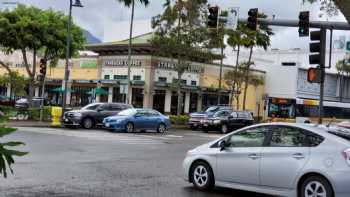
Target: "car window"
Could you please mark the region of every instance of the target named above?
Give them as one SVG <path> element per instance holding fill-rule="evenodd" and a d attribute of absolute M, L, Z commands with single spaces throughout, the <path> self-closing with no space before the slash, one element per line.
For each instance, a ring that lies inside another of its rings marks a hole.
<path fill-rule="evenodd" d="M 90 104 L 82 108 L 84 110 L 95 110 L 101 105 L 99 104 Z"/>
<path fill-rule="evenodd" d="M 307 142 L 308 142 L 307 133 L 306 133 L 302 130 L 298 128 L 293 127 L 281 126 L 275 126 L 271 128 L 272 134 L 270 142 L 270 146 L 273 147 L 304 147 L 309 146 Z"/>
<path fill-rule="evenodd" d="M 230 113 L 229 111 L 219 111 L 215 113 L 214 116 L 215 117 L 225 117 L 231 114 Z"/>
<path fill-rule="evenodd" d="M 231 115 L 233 118 L 237 118 L 238 117 L 237 112 L 232 112 Z"/>
<path fill-rule="evenodd" d="M 228 140 L 230 147 L 262 147 L 264 144 L 265 139 L 268 133 L 268 129 L 265 127 L 254 127 L 256 128 L 252 128 L 241 131 L 230 136 Z"/>
<path fill-rule="evenodd" d="M 148 111 L 149 115 L 154 116 L 159 116 L 159 112 L 152 110 L 150 110 Z"/>
<path fill-rule="evenodd" d="M 123 105 L 115 104 L 111 104 L 110 106 L 110 110 L 113 111 L 119 111 L 123 109 L 127 109 L 122 107 L 124 106 Z"/>
<path fill-rule="evenodd" d="M 138 116 L 147 116 L 150 114 L 145 110 L 139 110 L 137 113 Z"/>

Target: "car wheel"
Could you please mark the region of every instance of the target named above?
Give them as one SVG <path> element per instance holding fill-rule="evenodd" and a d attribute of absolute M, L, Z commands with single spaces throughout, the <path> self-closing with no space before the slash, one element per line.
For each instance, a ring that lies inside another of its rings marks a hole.
<path fill-rule="evenodd" d="M 164 123 L 160 123 L 157 128 L 157 132 L 160 133 L 165 133 L 167 129 L 165 124 Z"/>
<path fill-rule="evenodd" d="M 86 129 L 90 129 L 93 128 L 94 124 L 93 120 L 90 118 L 85 118 L 82 123 L 82 127 Z"/>
<path fill-rule="evenodd" d="M 221 127 L 220 132 L 223 134 L 227 134 L 229 132 L 229 128 L 226 124 L 222 124 Z"/>
<path fill-rule="evenodd" d="M 133 133 L 134 131 L 134 127 L 133 123 L 129 122 L 128 124 L 127 122 L 125 129 L 127 133 Z"/>
<path fill-rule="evenodd" d="M 203 162 L 198 162 L 194 164 L 191 170 L 191 179 L 193 184 L 196 189 L 201 190 L 209 190 L 213 188 L 214 186 L 214 182 L 215 182 L 213 173 L 211 169 L 207 163 Z"/>
<path fill-rule="evenodd" d="M 328 181 L 322 177 L 318 176 L 311 176 L 308 178 L 303 182 L 299 192 L 301 194 L 298 196 L 303 197 L 316 197 L 314 196 L 321 197 L 334 197 L 332 188 Z"/>

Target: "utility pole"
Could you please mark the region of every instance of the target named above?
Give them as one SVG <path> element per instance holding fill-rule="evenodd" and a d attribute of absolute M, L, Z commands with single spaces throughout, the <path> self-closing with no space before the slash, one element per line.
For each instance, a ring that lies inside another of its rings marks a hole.
<path fill-rule="evenodd" d="M 132 0 L 132 9 L 131 18 L 130 27 L 129 38 L 128 55 L 128 62 L 127 79 L 127 87 L 126 104 L 131 104 L 131 86 L 130 88 L 131 82 L 131 64 L 132 46 L 132 42 L 133 28 L 134 16 L 135 4 L 135 0 Z"/>
<path fill-rule="evenodd" d="M 326 65 L 325 67 L 326 61 L 326 42 L 327 30 L 324 28 L 321 29 L 320 48 L 320 63 L 321 75 L 320 92 L 319 111 L 319 118 L 318 123 L 322 125 L 324 113 L 323 105 L 324 99 L 324 91 L 325 77 L 326 73 L 325 71 Z"/>

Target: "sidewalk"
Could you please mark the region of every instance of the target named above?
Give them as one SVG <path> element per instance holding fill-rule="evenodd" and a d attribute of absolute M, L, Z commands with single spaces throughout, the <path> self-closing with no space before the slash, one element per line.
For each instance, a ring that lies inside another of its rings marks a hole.
<path fill-rule="evenodd" d="M 6 123 L 6 126 L 11 127 L 42 127 L 44 128 L 51 127 L 51 122 L 47 122 L 33 121 L 17 121 L 11 120 Z"/>

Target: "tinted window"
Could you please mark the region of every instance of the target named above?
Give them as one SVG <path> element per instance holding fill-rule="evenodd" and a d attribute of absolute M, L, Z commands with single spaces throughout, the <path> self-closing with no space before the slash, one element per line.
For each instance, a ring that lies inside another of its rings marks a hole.
<path fill-rule="evenodd" d="M 272 127 L 272 134 L 270 142 L 270 146 L 273 147 L 308 147 L 316 144 L 315 143 L 310 140 L 316 140 L 314 139 L 316 135 L 312 135 L 311 133 L 298 128 L 293 127 L 279 126 L 275 126 L 277 127 Z"/>
<path fill-rule="evenodd" d="M 230 111 L 219 111 L 215 113 L 214 116 L 215 117 L 225 117 L 230 115 Z"/>
<path fill-rule="evenodd" d="M 90 104 L 82 108 L 84 110 L 96 110 L 98 106 L 99 108 L 100 104 Z"/>
<path fill-rule="evenodd" d="M 149 113 L 145 110 L 139 110 L 137 113 L 137 115 L 142 116 L 148 116 Z"/>
<path fill-rule="evenodd" d="M 230 147 L 262 147 L 264 144 L 265 139 L 268 133 L 268 131 L 266 127 L 255 127 L 257 128 L 253 128 L 242 131 L 238 133 L 236 133 L 230 136 L 229 140 L 228 138 L 228 142 L 230 145 Z"/>
<path fill-rule="evenodd" d="M 150 110 L 148 111 L 149 115 L 153 116 L 157 116 L 160 114 L 158 112 L 153 110 Z"/>
<path fill-rule="evenodd" d="M 114 111 L 118 111 L 123 109 L 122 105 L 115 104 L 111 104 L 110 107 L 111 110 Z"/>

